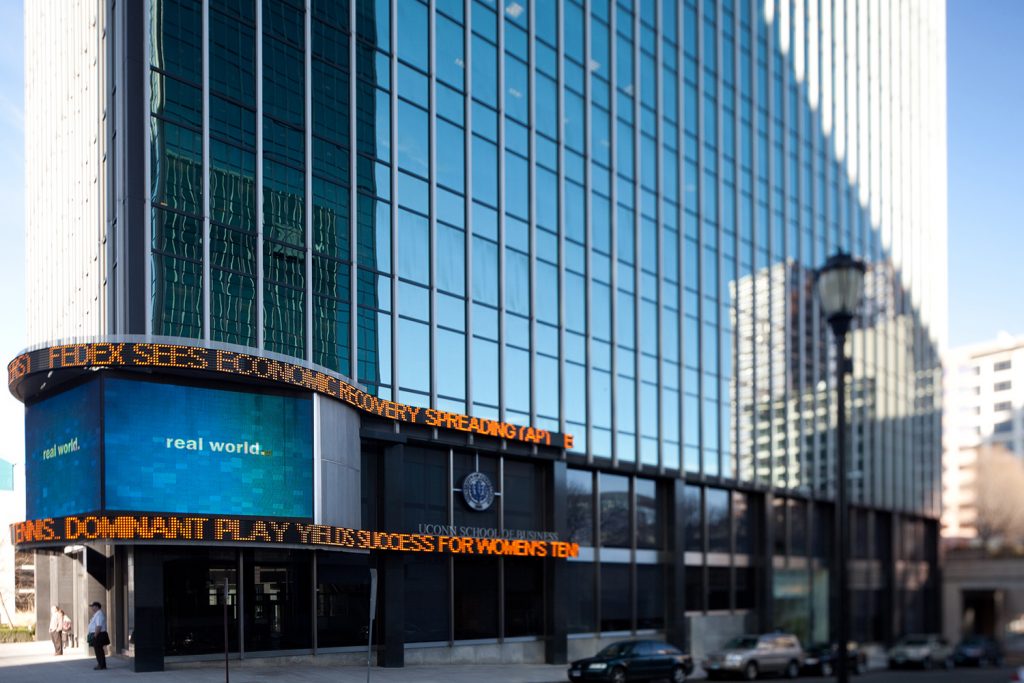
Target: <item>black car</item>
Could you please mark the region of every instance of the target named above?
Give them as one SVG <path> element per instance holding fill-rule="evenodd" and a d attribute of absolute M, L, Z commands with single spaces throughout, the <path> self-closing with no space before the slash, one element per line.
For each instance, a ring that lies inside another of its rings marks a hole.
<path fill-rule="evenodd" d="M 971 635 L 963 638 L 955 648 L 953 656 L 956 665 L 972 665 L 983 667 L 991 665 L 1000 666 L 1003 660 L 1003 655 L 1000 645 L 994 640 L 986 636 L 976 635 Z"/>
<path fill-rule="evenodd" d="M 665 678 L 673 683 L 682 683 L 693 670 L 694 666 L 692 658 L 675 647 L 664 642 L 649 640 L 617 642 L 607 646 L 593 657 L 572 662 L 568 671 L 569 681 L 612 681 L 616 683 L 623 683 L 627 681 L 645 681 Z"/>
<path fill-rule="evenodd" d="M 838 653 L 838 644 L 817 643 L 808 647 L 805 651 L 805 659 L 801 669 L 802 673 L 819 675 L 827 677 L 831 676 L 837 667 Z M 867 671 L 867 661 L 866 654 L 860 650 L 856 643 L 849 643 L 847 650 L 848 672 L 862 674 Z"/>

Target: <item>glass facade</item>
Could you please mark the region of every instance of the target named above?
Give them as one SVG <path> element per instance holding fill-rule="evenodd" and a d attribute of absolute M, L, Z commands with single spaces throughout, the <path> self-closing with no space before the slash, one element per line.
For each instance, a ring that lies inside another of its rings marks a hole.
<path fill-rule="evenodd" d="M 853 2 L 722 0 L 545 2 L 317 0 L 151 0 L 150 13 L 151 322 L 154 333 L 238 343 L 301 358 L 353 377 L 382 397 L 573 433 L 577 452 L 595 464 L 659 467 L 688 476 L 827 497 L 833 494 L 833 349 L 813 292 L 813 271 L 835 249 L 848 249 L 871 264 L 865 305 L 850 344 L 853 358 L 854 501 L 934 515 L 938 505 L 938 321 L 925 318 L 936 295 L 910 291 L 923 257 L 921 218 L 898 195 L 914 166 L 882 155 L 881 142 L 910 150 L 920 143 L 901 122 L 921 103 L 908 96 L 908 83 L 923 73 L 911 50 L 930 37 L 932 15 Z"/>
<path fill-rule="evenodd" d="M 706 612 L 753 609 L 760 589 L 775 593 L 775 619 L 820 637 L 827 622 L 828 555 L 819 543 L 835 491 L 835 350 L 814 292 L 814 271 L 835 251 L 846 250 L 869 263 L 864 305 L 850 336 L 851 500 L 863 510 L 904 513 L 930 528 L 939 508 L 940 343 L 944 336 L 945 276 L 926 265 L 944 258 L 944 215 L 922 200 L 944 194 L 942 128 L 928 57 L 942 51 L 942 7 L 854 0 L 349 0 L 150 0 L 151 327 L 154 333 L 227 342 L 296 357 L 354 378 L 382 398 L 572 433 L 568 487 L 569 535 L 593 552 L 570 565 L 574 585 L 593 587 L 572 598 L 569 630 L 582 632 L 661 628 L 656 601 L 634 589 L 638 584 L 666 590 L 656 551 L 667 549 L 671 519 L 660 503 L 664 477 L 685 478 L 686 609 Z M 470 622 L 456 595 L 445 623 L 414 623 L 412 640 L 476 639 L 530 632 L 536 614 L 504 609 L 505 621 Z M 404 569 L 410 585 L 434 579 L 459 582 L 475 601 L 513 601 L 517 585 L 506 577 L 502 596 L 478 576 L 509 572 L 487 562 L 443 563 L 415 560 Z M 409 491 L 407 516 L 431 522 L 444 508 Z M 411 591 L 410 612 L 437 613 L 436 595 Z M 760 552 L 782 564 L 769 578 L 754 557 Z M 892 542 L 866 561 L 893 560 Z M 879 630 L 859 615 L 865 634 Z"/>

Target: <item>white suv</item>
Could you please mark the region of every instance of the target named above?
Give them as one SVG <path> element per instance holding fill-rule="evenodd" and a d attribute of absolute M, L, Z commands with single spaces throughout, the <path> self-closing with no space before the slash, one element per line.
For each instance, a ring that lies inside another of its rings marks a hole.
<path fill-rule="evenodd" d="M 763 673 L 775 673 L 782 674 L 789 678 L 796 678 L 799 674 L 804 656 L 799 640 L 795 635 L 783 633 L 769 633 L 771 634 L 738 636 L 726 643 L 721 650 L 708 655 L 703 664 L 709 678 L 714 679 L 739 675 L 746 680 L 753 680 Z"/>

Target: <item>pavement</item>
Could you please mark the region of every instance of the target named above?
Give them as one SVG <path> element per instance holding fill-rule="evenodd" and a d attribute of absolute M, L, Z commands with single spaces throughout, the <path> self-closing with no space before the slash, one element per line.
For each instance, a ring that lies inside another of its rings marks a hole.
<path fill-rule="evenodd" d="M 47 642 L 0 644 L 0 683 L 38 683 L 42 681 L 118 681 L 144 683 L 217 683 L 224 680 L 223 662 L 192 664 L 162 672 L 134 673 L 128 658 L 108 657 L 107 671 L 94 671 L 95 658 L 80 650 L 69 650 L 62 656 L 53 656 L 51 643 Z M 370 683 L 479 683 L 485 681 L 504 683 L 565 683 L 567 666 L 524 664 L 520 665 L 474 665 L 412 666 L 399 669 L 371 668 Z M 230 683 L 290 683 L 300 681 L 314 683 L 366 683 L 367 669 L 356 666 L 332 666 L 327 658 L 301 660 L 268 658 L 230 662 Z M 957 669 L 952 671 L 874 671 L 851 680 L 866 683 L 1008 683 L 1012 674 L 1011 669 Z M 824 683 L 835 679 L 801 677 L 801 681 Z M 703 676 L 695 676 L 690 680 L 702 680 Z"/>
<path fill-rule="evenodd" d="M 43 681 L 127 681 L 142 683 L 173 683 L 177 682 L 214 683 L 225 681 L 223 661 L 194 664 L 161 672 L 139 673 L 132 672 L 130 659 L 116 657 L 107 657 L 107 671 L 94 671 L 95 658 L 80 651 L 67 651 L 63 656 L 53 656 L 51 642 L 0 644 L 0 683 L 39 683 Z M 370 683 L 478 683 L 485 681 L 516 683 L 550 683 L 567 681 L 565 665 L 530 665 L 475 665 L 411 666 L 399 669 L 371 668 Z M 294 659 L 262 658 L 230 662 L 230 683 L 291 683 L 300 681 L 315 683 L 367 683 L 366 667 L 352 666 L 331 666 L 325 657 L 318 662 L 312 658 L 306 658 L 309 663 L 296 663 Z"/>

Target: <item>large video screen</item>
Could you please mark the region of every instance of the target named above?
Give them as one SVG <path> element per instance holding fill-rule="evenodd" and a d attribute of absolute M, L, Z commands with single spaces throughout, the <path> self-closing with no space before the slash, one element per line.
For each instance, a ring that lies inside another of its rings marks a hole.
<path fill-rule="evenodd" d="M 29 520 L 95 511 L 100 508 L 100 398 L 98 381 L 91 381 L 26 407 L 25 430 L 26 466 L 26 510 Z"/>
<path fill-rule="evenodd" d="M 105 507 L 109 510 L 151 511 L 203 514 L 273 516 L 311 518 L 313 489 L 312 406 L 311 399 L 156 383 L 112 378 L 105 381 Z"/>

